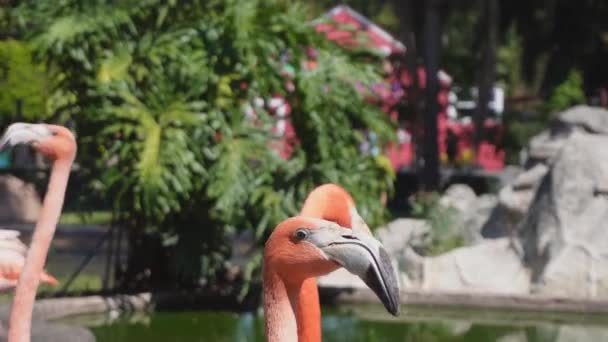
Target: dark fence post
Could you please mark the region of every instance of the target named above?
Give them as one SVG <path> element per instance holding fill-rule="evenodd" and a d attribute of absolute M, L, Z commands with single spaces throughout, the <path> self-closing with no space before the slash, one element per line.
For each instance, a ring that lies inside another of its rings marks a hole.
<path fill-rule="evenodd" d="M 439 0 L 426 0 L 424 28 L 424 58 L 426 70 L 426 108 L 424 120 L 424 141 L 423 158 L 424 162 L 422 179 L 425 191 L 432 191 L 438 189 L 440 180 L 437 118 L 439 110 L 439 105 L 437 101 L 437 97 L 439 89 L 439 82 L 438 78 L 441 37 Z"/>
<path fill-rule="evenodd" d="M 478 77 L 478 94 L 476 107 L 474 113 L 474 124 L 475 132 L 474 137 L 475 151 L 478 152 L 479 145 L 485 138 L 484 120 L 488 115 L 489 109 L 488 105 L 492 98 L 492 92 L 495 79 L 496 69 L 496 50 L 498 35 L 498 2 L 495 0 L 487 0 L 482 2 L 483 22 L 481 26 L 485 33 L 483 34 L 482 45 L 481 66 Z"/>

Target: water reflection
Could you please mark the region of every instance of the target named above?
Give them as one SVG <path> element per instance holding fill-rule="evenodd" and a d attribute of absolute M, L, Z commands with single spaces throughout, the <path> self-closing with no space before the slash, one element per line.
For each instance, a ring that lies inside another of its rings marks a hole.
<path fill-rule="evenodd" d="M 352 341 L 394 341 L 439 342 L 456 341 L 479 342 L 555 342 L 578 341 L 608 341 L 608 317 L 575 315 L 542 315 L 523 313 L 464 310 L 453 311 L 407 308 L 400 318 L 391 318 L 382 312 L 383 307 L 355 307 L 338 310 L 325 310 L 323 318 L 323 340 L 331 342 Z M 242 314 L 211 312 L 164 312 L 147 315 L 137 315 L 111 318 L 111 316 L 81 317 L 71 322 L 89 326 L 99 342 L 114 341 L 181 341 L 185 342 L 200 341 L 219 341 L 234 342 L 263 341 L 263 323 L 261 317 L 252 313 Z"/>

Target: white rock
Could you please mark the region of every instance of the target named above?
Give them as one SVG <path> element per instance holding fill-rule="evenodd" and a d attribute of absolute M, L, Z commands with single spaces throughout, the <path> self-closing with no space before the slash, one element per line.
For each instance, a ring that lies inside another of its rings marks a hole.
<path fill-rule="evenodd" d="M 439 200 L 439 204 L 447 207 L 451 207 L 456 209 L 464 213 L 468 212 L 471 208 L 475 201 L 477 197 L 474 191 L 468 186 L 464 184 L 453 184 L 447 188 L 443 195 Z"/>
<path fill-rule="evenodd" d="M 589 132 L 608 135 L 608 110 L 600 107 L 592 107 L 584 105 L 578 105 L 558 114 L 558 120 L 563 123 L 573 126 L 581 127 Z"/>
<path fill-rule="evenodd" d="M 608 149 L 599 147 L 608 146 L 608 137 L 575 132 L 569 138 L 555 160 L 549 173 L 544 177 L 528 213 L 521 226 L 520 241 L 528 265 L 533 269 L 536 281 L 535 287 L 536 291 L 543 294 L 595 298 L 608 298 L 608 244 L 608 230 L 605 225 L 608 220 L 608 195 L 598 191 L 608 178 Z"/>
<path fill-rule="evenodd" d="M 423 269 L 424 279 L 422 285 L 422 290 L 447 292 L 468 293 L 522 294 L 529 293 L 529 272 L 524 268 L 518 255 L 510 246 L 510 242 L 506 237 L 501 239 L 489 240 L 475 246 L 459 248 L 439 256 L 424 259 Z"/>

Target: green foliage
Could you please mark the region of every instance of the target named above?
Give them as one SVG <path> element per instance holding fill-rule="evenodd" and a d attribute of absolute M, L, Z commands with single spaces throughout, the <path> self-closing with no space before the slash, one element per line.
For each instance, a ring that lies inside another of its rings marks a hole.
<path fill-rule="evenodd" d="M 522 70 L 522 57 L 523 51 L 521 43 L 521 38 L 513 26 L 512 25 L 505 34 L 504 43 L 498 47 L 497 56 L 497 65 L 496 67 L 497 79 L 501 81 L 508 86 L 507 90 L 510 96 L 517 96 L 525 93 L 526 89 L 526 85 L 523 79 Z"/>
<path fill-rule="evenodd" d="M 412 217 L 423 219 L 427 221 L 431 227 L 431 232 L 425 243 L 418 252 L 428 256 L 432 256 L 441 254 L 464 245 L 464 237 L 450 228 L 461 219 L 459 217 L 460 213 L 456 209 L 444 206 L 439 203 L 440 195 L 434 191 L 430 193 L 419 193 L 412 198 L 411 203 L 412 211 L 411 213 Z"/>
<path fill-rule="evenodd" d="M 506 131 L 503 143 L 507 157 L 507 163 L 516 165 L 520 164 L 519 155 L 523 148 L 527 146 L 531 138 L 539 133 L 546 128 L 546 124 L 544 120 L 538 119 L 534 120 L 530 119 L 518 119 L 517 113 L 510 112 L 505 114 L 509 119 L 506 125 Z"/>
<path fill-rule="evenodd" d="M 76 226 L 81 225 L 109 225 L 111 222 L 111 212 L 107 211 L 80 212 L 66 212 L 65 209 L 60 218 L 59 224 L 66 225 L 72 225 Z"/>
<path fill-rule="evenodd" d="M 44 118 L 46 113 L 46 102 L 50 86 L 48 77 L 43 66 L 32 62 L 32 57 L 30 49 L 26 43 L 9 39 L 0 42 L 0 115 L 2 123 L 4 124 L 14 121 L 16 112 L 16 104 L 18 100 L 22 100 L 22 107 L 23 119 L 34 121 Z"/>
<path fill-rule="evenodd" d="M 461 9 L 458 13 L 447 16 L 447 22 L 445 26 L 446 45 L 442 51 L 441 62 L 441 67 L 452 76 L 457 85 L 463 88 L 474 86 L 478 77 L 479 51 L 478 47 L 479 43 L 475 30 L 480 17 L 479 13 L 472 9 L 469 8 L 465 9 Z M 423 52 L 419 51 L 420 55 Z"/>
<path fill-rule="evenodd" d="M 574 69 L 569 72 L 567 77 L 560 85 L 556 87 L 553 93 L 546 104 L 546 111 L 549 113 L 555 113 L 566 109 L 575 105 L 585 103 L 585 96 L 583 88 L 583 79 L 580 71 Z"/>
<path fill-rule="evenodd" d="M 384 221 L 386 212 L 380 201 L 381 194 L 391 191 L 392 176 L 382 159 L 359 153 L 361 136 L 356 127 L 371 129 L 385 142 L 392 137 L 393 128 L 380 110 L 366 103 L 355 89 L 355 81 L 367 83 L 380 80 L 373 55 L 351 55 L 319 36 L 304 18 L 304 8 L 281 0 L 143 1 L 95 1 L 84 6 L 81 1 L 67 0 L 60 3 L 24 1 L 17 11 L 19 20 L 28 26 L 27 32 L 40 58 L 61 72 L 55 94 L 63 100 L 53 107 L 55 116 L 75 121 L 79 142 L 79 160 L 91 182 L 91 187 L 112 200 L 114 217 L 129 233 L 132 253 L 126 280 L 152 286 L 197 285 L 201 276 L 209 282 L 220 278 L 231 251 L 230 238 L 243 231 L 251 229 L 260 245 L 279 221 L 297 213 L 306 194 L 316 185 L 327 182 L 338 182 L 352 192 L 364 216 L 372 226 Z M 289 160 L 285 160 L 269 146 L 278 142 L 272 128 L 277 119 L 259 107 L 255 121 L 244 116 L 244 106 L 258 97 L 267 98 L 279 93 L 290 101 L 296 133 L 300 141 Z M 305 48 L 312 46 L 318 49 L 318 67 L 312 71 L 301 67 L 306 59 Z M 245 279 L 257 269 L 255 264 L 245 268 Z M 293 71 L 289 77 L 282 72 L 288 65 Z M 294 90 L 287 91 L 287 82 L 294 84 Z M 159 244 L 160 252 L 150 250 Z"/>

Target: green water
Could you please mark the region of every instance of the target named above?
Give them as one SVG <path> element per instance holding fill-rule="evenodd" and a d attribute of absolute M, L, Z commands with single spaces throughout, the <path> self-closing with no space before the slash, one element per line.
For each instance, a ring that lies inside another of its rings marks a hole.
<path fill-rule="evenodd" d="M 466 310 L 446 310 L 406 308 L 400 317 L 393 318 L 384 313 L 382 307 L 370 306 L 323 310 L 323 338 L 324 342 L 339 341 L 387 341 L 438 342 L 450 341 L 491 342 L 520 342 L 608 341 L 608 317 L 601 316 L 569 315 L 544 315 L 525 313 Z M 200 311 L 202 312 L 166 312 L 111 318 L 104 316 L 80 318 L 71 322 L 88 326 L 95 335 L 98 342 L 108 342 L 127 341 L 131 342 L 180 341 L 186 342 L 197 341 L 263 341 L 263 321 L 259 315 Z"/>

